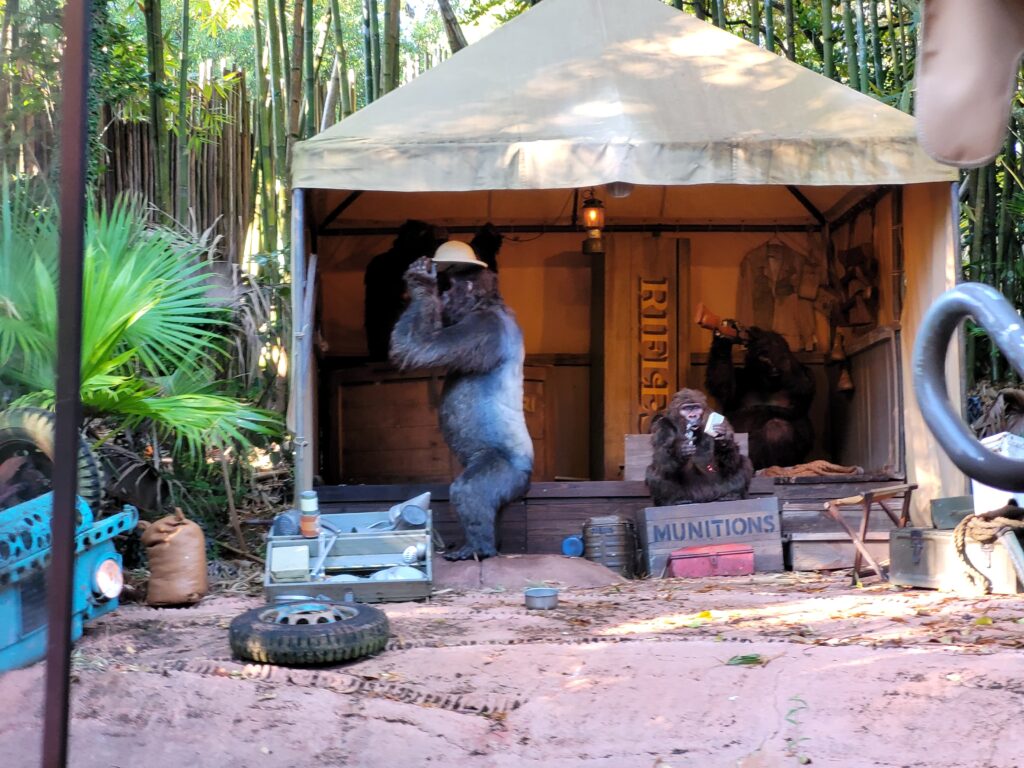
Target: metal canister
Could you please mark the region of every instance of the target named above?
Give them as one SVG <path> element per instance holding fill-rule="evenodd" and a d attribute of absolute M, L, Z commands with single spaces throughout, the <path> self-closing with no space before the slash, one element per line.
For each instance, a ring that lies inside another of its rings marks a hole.
<path fill-rule="evenodd" d="M 617 515 L 589 518 L 583 525 L 584 558 L 599 563 L 627 578 L 635 577 L 636 547 L 636 538 L 635 527 L 632 521 Z"/>
<path fill-rule="evenodd" d="M 300 531 L 303 537 L 310 538 L 314 538 L 318 536 L 320 532 L 320 514 L 318 502 L 318 497 L 316 491 L 305 491 L 300 494 Z"/>

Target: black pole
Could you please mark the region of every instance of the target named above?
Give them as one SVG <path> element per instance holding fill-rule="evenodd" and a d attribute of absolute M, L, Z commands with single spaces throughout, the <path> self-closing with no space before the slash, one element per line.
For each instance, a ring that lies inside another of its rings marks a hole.
<path fill-rule="evenodd" d="M 86 153 L 87 141 L 91 0 L 68 0 L 64 14 L 65 48 L 63 66 L 63 92 L 60 158 L 61 165 L 60 204 L 60 241 L 58 303 L 55 455 L 53 465 L 52 556 L 47 578 L 48 624 L 42 764 L 44 768 L 65 768 L 67 761 L 71 614 L 73 585 L 77 454 L 81 416 L 80 389 L 82 290 L 82 265 L 84 238 Z"/>

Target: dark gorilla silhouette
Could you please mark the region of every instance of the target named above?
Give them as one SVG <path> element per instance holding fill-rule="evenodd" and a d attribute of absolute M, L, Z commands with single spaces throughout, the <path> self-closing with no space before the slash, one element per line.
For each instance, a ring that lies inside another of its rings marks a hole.
<path fill-rule="evenodd" d="M 654 504 L 658 506 L 745 498 L 754 472 L 749 459 L 741 454 L 728 421 L 724 421 L 715 427 L 713 436 L 704 431 L 710 412 L 704 393 L 694 389 L 683 389 L 675 394 L 665 410 L 654 417 L 651 423 L 653 450 L 652 464 L 647 468 L 646 479 Z"/>
<path fill-rule="evenodd" d="M 526 494 L 533 465 L 533 446 L 527 430 L 523 408 L 523 373 L 524 347 L 520 327 L 498 293 L 496 274 L 481 267 L 452 267 L 437 276 L 430 259 L 420 259 L 407 270 L 405 279 L 411 301 L 395 326 L 391 339 L 391 360 L 402 368 L 445 366 L 446 372 L 439 411 L 440 427 L 447 444 L 465 469 L 451 484 L 450 497 L 466 536 L 464 545 L 445 556 L 451 560 L 496 556 L 496 517 L 506 504 Z"/>
<path fill-rule="evenodd" d="M 489 222 L 480 228 L 471 241 L 470 245 L 479 259 L 486 263 L 488 267 L 496 274 L 498 273 L 497 257 L 503 242 L 503 236 L 494 225 Z"/>
<path fill-rule="evenodd" d="M 405 287 L 403 276 L 407 268 L 418 258 L 432 254 L 441 239 L 438 230 L 423 221 L 407 220 L 400 228 L 389 250 L 374 257 L 369 264 L 364 275 L 365 296 L 364 313 L 364 326 L 369 354 L 371 360 L 386 360 L 388 356 L 388 346 L 391 332 L 405 305 Z"/>
<path fill-rule="evenodd" d="M 732 347 L 737 341 L 716 333 L 711 346 L 706 374 L 707 389 L 718 401 L 736 431 L 748 433 L 749 455 L 755 469 L 773 466 L 792 466 L 804 460 L 813 444 L 814 432 L 808 414 L 814 394 L 814 383 L 809 369 L 798 361 L 781 335 L 755 327 L 747 328 L 746 353 L 743 369 L 735 369 L 732 358 Z"/>

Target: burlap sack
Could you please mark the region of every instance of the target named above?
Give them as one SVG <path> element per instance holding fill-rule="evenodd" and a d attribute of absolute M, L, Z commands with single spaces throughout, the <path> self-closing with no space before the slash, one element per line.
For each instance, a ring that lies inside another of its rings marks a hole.
<path fill-rule="evenodd" d="M 190 604 L 198 602 L 208 591 L 204 533 L 197 524 L 187 519 L 181 509 L 176 509 L 175 514 L 167 516 L 153 523 L 140 522 L 139 527 L 143 530 L 141 541 L 147 552 L 151 572 L 147 592 L 147 603 L 153 606 Z"/>

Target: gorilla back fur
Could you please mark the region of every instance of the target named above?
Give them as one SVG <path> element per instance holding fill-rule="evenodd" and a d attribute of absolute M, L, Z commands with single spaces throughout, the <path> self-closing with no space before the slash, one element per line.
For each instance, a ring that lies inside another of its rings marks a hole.
<path fill-rule="evenodd" d="M 733 341 L 719 336 L 713 338 L 706 374 L 707 390 L 718 400 L 725 415 L 736 431 L 748 433 L 749 453 L 755 470 L 771 466 L 792 466 L 803 461 L 814 443 L 814 431 L 808 413 L 814 394 L 814 383 L 809 369 L 796 358 L 780 334 L 753 327 L 748 329 L 749 338 L 743 369 L 735 370 L 732 358 Z"/>
<path fill-rule="evenodd" d="M 647 468 L 646 481 L 654 503 L 658 506 L 745 498 L 754 472 L 749 459 L 741 454 L 728 423 L 724 422 L 724 434 L 717 439 L 703 431 L 710 413 L 704 393 L 693 389 L 683 389 L 675 394 L 665 410 L 654 417 L 651 424 L 653 451 L 652 464 Z M 684 404 L 699 404 L 703 410 L 699 424 L 692 430 L 692 442 L 687 433 L 689 426 L 679 411 Z"/>
<path fill-rule="evenodd" d="M 447 368 L 439 412 L 440 426 L 447 444 L 465 469 L 451 485 L 451 500 L 465 532 L 466 545 L 446 556 L 450 559 L 484 558 L 497 554 L 495 531 L 498 513 L 507 504 L 527 493 L 533 465 L 533 448 L 523 413 L 523 337 L 512 312 L 507 308 L 497 292 L 495 275 L 485 268 L 451 276 L 451 288 L 439 295 L 435 278 L 414 264 L 405 274 L 411 300 L 392 332 L 390 356 L 402 369 L 441 366 Z"/>

